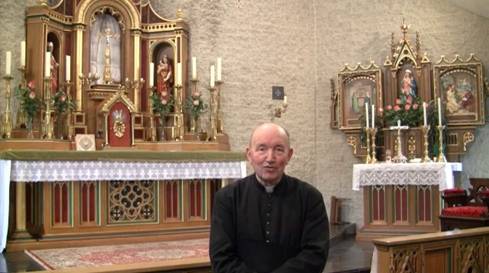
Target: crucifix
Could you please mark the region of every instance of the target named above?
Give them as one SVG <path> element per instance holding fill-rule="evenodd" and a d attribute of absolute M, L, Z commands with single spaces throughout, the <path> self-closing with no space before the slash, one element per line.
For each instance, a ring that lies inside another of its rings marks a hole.
<path fill-rule="evenodd" d="M 401 122 L 399 119 L 397 122 L 397 126 L 390 126 L 389 129 L 392 130 L 397 130 L 397 155 L 393 158 L 393 162 L 398 163 L 405 163 L 407 162 L 407 158 L 402 154 L 401 137 L 401 130 L 405 130 L 409 129 L 409 126 L 401 126 Z"/>

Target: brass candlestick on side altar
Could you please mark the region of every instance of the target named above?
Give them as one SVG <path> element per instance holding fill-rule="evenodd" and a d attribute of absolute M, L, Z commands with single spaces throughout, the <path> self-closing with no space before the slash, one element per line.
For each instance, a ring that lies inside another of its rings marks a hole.
<path fill-rule="evenodd" d="M 375 163 L 377 162 L 376 155 L 376 136 L 377 130 L 374 126 L 374 128 L 370 128 L 370 133 L 372 140 L 371 139 L 372 143 L 371 145 L 372 147 L 372 154 L 370 163 L 374 164 Z"/>
<path fill-rule="evenodd" d="M 438 125 L 437 127 L 439 134 L 439 151 L 437 159 L 437 162 L 446 162 L 446 158 L 444 153 L 443 142 L 443 131 L 445 127 L 444 125 Z"/>
<path fill-rule="evenodd" d="M 217 131 L 218 133 L 222 133 L 224 132 L 223 123 L 223 117 L 220 100 L 221 89 L 223 82 L 222 80 L 218 80 L 216 81 L 217 93 Z"/>
<path fill-rule="evenodd" d="M 51 103 L 51 77 L 46 77 L 44 80 L 44 85 L 45 95 L 44 97 L 46 110 L 45 108 L 45 116 L 43 126 L 43 134 L 44 138 L 48 139 L 52 139 L 54 133 L 53 126 L 51 118 L 52 114 Z"/>
<path fill-rule="evenodd" d="M 11 138 L 12 126 L 11 111 L 10 107 L 11 97 L 11 80 L 14 78 L 9 74 L 8 74 L 3 77 L 5 81 L 5 92 L 6 104 L 2 122 L 2 136 L 7 139 Z"/>
<path fill-rule="evenodd" d="M 429 156 L 428 147 L 429 146 L 428 139 L 428 133 L 430 129 L 430 126 L 423 126 L 421 127 L 422 131 L 424 140 L 424 149 L 422 162 L 432 162 L 432 161 Z"/>
<path fill-rule="evenodd" d="M 370 164 L 372 159 L 370 154 L 370 128 L 365 128 L 366 136 L 366 145 L 367 153 L 365 161 L 366 164 Z"/>
<path fill-rule="evenodd" d="M 215 140 L 217 139 L 218 127 L 218 89 L 211 85 L 210 89 L 209 87 L 210 95 L 210 138 L 211 140 Z"/>

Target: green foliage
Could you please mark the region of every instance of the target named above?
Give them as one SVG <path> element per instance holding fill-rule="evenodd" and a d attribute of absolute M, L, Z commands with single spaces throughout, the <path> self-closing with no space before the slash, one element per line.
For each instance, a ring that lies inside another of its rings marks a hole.
<path fill-rule="evenodd" d="M 423 124 L 423 115 L 422 102 L 420 97 L 413 98 L 412 96 L 397 98 L 394 106 L 387 105 L 384 110 L 384 121 L 386 126 L 393 126 L 397 125 L 397 121 L 400 120 L 402 125 L 407 125 L 411 127 L 415 127 L 419 126 Z"/>
<path fill-rule="evenodd" d="M 55 110 L 56 113 L 63 113 L 67 111 L 67 110 L 71 110 L 75 109 L 75 104 L 73 100 L 68 98 L 68 97 L 64 91 L 60 90 L 56 92 L 53 98 L 53 106 Z"/>
<path fill-rule="evenodd" d="M 193 119 L 197 118 L 203 113 L 207 111 L 208 105 L 204 103 L 200 95 L 196 95 L 194 94 L 186 100 L 185 104 L 185 108 L 190 114 Z"/>
<path fill-rule="evenodd" d="M 161 95 L 157 92 L 153 92 L 150 98 L 151 98 L 152 104 L 152 109 L 153 113 L 161 114 L 160 115 L 161 117 L 165 116 L 173 110 L 174 102 L 174 98 L 170 95 L 168 100 L 166 100 L 160 96 Z"/>
<path fill-rule="evenodd" d="M 29 121 L 32 121 L 35 116 L 42 106 L 42 102 L 37 96 L 35 91 L 33 82 L 31 81 L 27 87 L 23 87 L 19 86 L 15 88 L 15 94 L 20 103 L 20 106 L 22 110 L 26 115 Z"/>

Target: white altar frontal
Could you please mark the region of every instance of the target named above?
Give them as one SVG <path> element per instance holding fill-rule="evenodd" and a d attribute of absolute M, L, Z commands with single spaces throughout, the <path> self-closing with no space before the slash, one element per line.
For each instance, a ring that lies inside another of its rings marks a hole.
<path fill-rule="evenodd" d="M 358 233 L 358 238 L 367 240 L 381 237 L 432 232 L 437 232 L 440 228 L 439 218 L 440 208 L 440 191 L 454 187 L 453 171 L 462 171 L 462 163 L 380 163 L 378 164 L 355 164 L 353 168 L 353 190 L 363 189 L 364 197 L 364 225 Z"/>

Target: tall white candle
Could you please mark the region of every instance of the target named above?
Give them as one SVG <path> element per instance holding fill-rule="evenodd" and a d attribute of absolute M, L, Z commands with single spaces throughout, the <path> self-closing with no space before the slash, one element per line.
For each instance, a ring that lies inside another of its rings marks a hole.
<path fill-rule="evenodd" d="M 375 128 L 375 106 L 373 103 L 371 107 L 372 111 L 372 128 Z"/>
<path fill-rule="evenodd" d="M 426 107 L 426 102 L 423 102 L 423 115 L 424 125 L 426 128 L 427 124 L 427 116 L 426 109 L 427 105 Z"/>
<path fill-rule="evenodd" d="M 192 80 L 197 80 L 197 61 L 196 57 L 192 57 Z"/>
<path fill-rule="evenodd" d="M 47 78 L 51 76 L 51 51 L 50 53 L 49 51 L 45 53 L 45 77 Z"/>
<path fill-rule="evenodd" d="M 149 71 L 149 87 L 153 87 L 154 83 L 154 62 L 150 62 Z"/>
<path fill-rule="evenodd" d="M 400 127 L 401 126 L 401 122 L 399 118 L 397 121 L 397 126 Z"/>
<path fill-rule="evenodd" d="M 6 66 L 5 73 L 6 75 L 10 75 L 11 73 L 11 51 L 7 51 L 6 54 Z"/>
<path fill-rule="evenodd" d="M 371 127 L 369 125 L 369 110 L 368 103 L 365 103 L 366 120 L 366 128 L 367 128 Z"/>
<path fill-rule="evenodd" d="M 284 96 L 283 101 L 284 104 L 287 104 L 287 96 Z"/>
<path fill-rule="evenodd" d="M 442 98 L 438 97 L 438 123 L 441 127 L 442 123 L 441 110 L 442 105 L 441 107 L 441 99 Z"/>
<path fill-rule="evenodd" d="M 177 85 L 181 86 L 182 84 L 182 63 L 177 63 L 177 72 L 176 70 L 177 74 L 177 80 L 176 78 Z"/>
<path fill-rule="evenodd" d="M 210 87 L 213 88 L 215 87 L 215 66 L 213 65 L 211 65 L 210 70 Z"/>
<path fill-rule="evenodd" d="M 21 41 L 21 45 L 20 43 L 21 48 L 20 55 L 21 53 L 20 58 L 20 63 L 21 67 L 25 67 L 26 63 L 26 43 L 25 41 Z"/>
<path fill-rule="evenodd" d="M 217 70 L 216 68 L 217 72 L 217 78 L 216 76 L 217 81 L 221 81 L 222 79 L 222 59 L 223 58 L 219 57 L 217 59 Z"/>
<path fill-rule="evenodd" d="M 66 55 L 65 58 L 65 79 L 68 83 L 71 79 L 71 57 L 70 55 Z"/>

